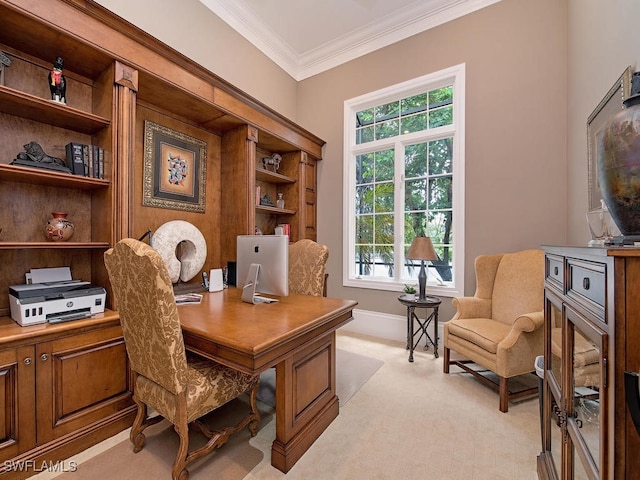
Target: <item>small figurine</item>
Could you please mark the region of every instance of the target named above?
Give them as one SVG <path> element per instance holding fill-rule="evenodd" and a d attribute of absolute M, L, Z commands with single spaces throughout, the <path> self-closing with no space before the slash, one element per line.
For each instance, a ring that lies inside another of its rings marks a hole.
<path fill-rule="evenodd" d="M 23 146 L 25 151 L 17 154 L 16 158 L 10 163 L 12 164 L 26 166 L 36 168 L 42 168 L 60 171 L 67 173 L 71 173 L 71 170 L 67 166 L 65 160 L 60 158 L 47 155 L 39 144 L 34 141 L 31 141 Z"/>
<path fill-rule="evenodd" d="M 269 166 L 272 166 L 273 170 L 273 172 L 277 172 L 279 168 L 280 163 L 282 159 L 281 155 L 275 153 L 270 157 L 264 157 L 262 158 L 263 168 L 267 170 Z"/>
<path fill-rule="evenodd" d="M 53 65 L 53 69 L 49 73 L 48 78 L 51 95 L 51 99 L 59 103 L 66 104 L 66 79 L 62 72 L 64 60 L 60 57 L 57 57 Z"/>
<path fill-rule="evenodd" d="M 274 204 L 271 198 L 267 192 L 260 200 L 260 205 L 264 206 L 268 206 L 272 207 L 275 205 Z"/>

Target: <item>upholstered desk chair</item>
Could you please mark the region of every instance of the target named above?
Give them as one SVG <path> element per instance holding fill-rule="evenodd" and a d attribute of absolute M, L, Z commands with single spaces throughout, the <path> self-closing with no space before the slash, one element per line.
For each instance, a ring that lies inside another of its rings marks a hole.
<path fill-rule="evenodd" d="M 475 259 L 476 291 L 473 297 L 454 298 L 452 302 L 456 310 L 454 317 L 444 324 L 444 373 L 449 373 L 449 365 L 456 365 L 490 386 L 499 388 L 499 408 L 501 412 L 508 412 L 508 401 L 536 393 L 537 386 L 514 393 L 509 392 L 509 378 L 535 371 L 535 358 L 544 352 L 544 319 L 543 310 L 544 258 L 542 250 L 526 250 L 521 252 L 493 255 L 481 255 Z M 474 363 L 496 374 L 499 378 L 499 383 L 494 383 L 467 364 Z M 463 360 L 451 360 L 451 350 L 459 353 Z"/>
<path fill-rule="evenodd" d="M 260 417 L 256 403 L 259 377 L 248 375 L 206 359 L 186 353 L 171 281 L 160 255 L 148 245 L 133 239 L 123 239 L 105 253 L 104 259 L 112 286 L 124 334 L 126 348 L 134 378 L 133 399 L 139 408 L 129 436 L 135 453 L 143 448 L 145 440 L 143 429 L 165 418 L 171 422 L 180 439 L 180 444 L 172 469 L 172 479 L 177 480 L 188 479 L 187 464 L 225 443 L 231 435 L 248 426 L 252 436 L 256 435 Z M 212 431 L 196 420 L 229 401 L 250 390 L 250 413 L 234 426 L 216 431 Z M 189 453 L 188 425 L 196 425 L 209 439 L 207 444 Z M 147 407 L 154 409 L 160 416 L 148 418 Z"/>
<path fill-rule="evenodd" d="M 290 245 L 289 250 L 289 292 L 291 293 L 311 295 L 316 296 L 326 296 L 326 277 L 325 268 L 329 253 L 328 247 L 325 246 L 308 239 L 302 239 Z"/>

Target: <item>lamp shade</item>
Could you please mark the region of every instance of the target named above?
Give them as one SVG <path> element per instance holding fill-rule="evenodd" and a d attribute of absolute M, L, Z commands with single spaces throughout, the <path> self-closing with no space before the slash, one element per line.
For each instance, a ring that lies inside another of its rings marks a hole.
<path fill-rule="evenodd" d="M 422 236 L 418 236 L 414 238 L 407 254 L 407 259 L 422 260 L 426 261 L 433 260 L 437 260 L 438 258 L 430 238 Z"/>

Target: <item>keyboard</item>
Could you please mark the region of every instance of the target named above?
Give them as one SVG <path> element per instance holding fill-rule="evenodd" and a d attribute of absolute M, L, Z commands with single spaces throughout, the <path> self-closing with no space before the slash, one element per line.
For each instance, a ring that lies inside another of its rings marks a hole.
<path fill-rule="evenodd" d="M 201 284 L 193 283 L 178 283 L 173 286 L 174 295 L 178 295 L 194 293 L 201 293 L 207 291 L 208 293 L 208 290 L 204 288 Z"/>

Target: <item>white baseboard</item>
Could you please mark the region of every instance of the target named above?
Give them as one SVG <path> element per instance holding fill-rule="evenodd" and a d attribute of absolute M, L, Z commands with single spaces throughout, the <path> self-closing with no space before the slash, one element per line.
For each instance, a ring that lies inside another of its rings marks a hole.
<path fill-rule="evenodd" d="M 341 331 L 376 337 L 406 343 L 407 333 L 407 323 L 406 316 L 396 315 L 364 310 L 358 309 L 353 309 L 353 320 L 342 327 Z M 443 335 L 441 322 L 438 323 L 438 337 L 441 339 Z M 428 327 L 428 331 L 432 332 L 433 326 L 432 324 Z"/>

